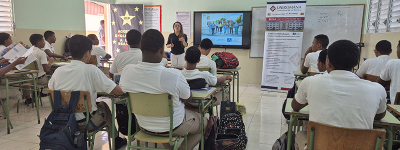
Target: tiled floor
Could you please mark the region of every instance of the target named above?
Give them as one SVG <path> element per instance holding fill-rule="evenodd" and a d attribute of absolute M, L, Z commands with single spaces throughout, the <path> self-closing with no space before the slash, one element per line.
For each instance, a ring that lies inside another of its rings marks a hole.
<path fill-rule="evenodd" d="M 263 149 L 267 150 L 271 149 L 273 144 L 277 138 L 287 130 L 287 126 L 281 112 L 282 105 L 283 101 L 286 97 L 286 93 L 282 93 L 265 91 L 260 91 L 260 85 L 240 84 L 240 102 L 246 106 L 247 114 L 243 116 L 244 121 L 248 138 L 247 150 L 254 150 Z M 40 141 L 38 137 L 39 133 L 44 121 L 51 111 L 48 100 L 47 98 L 43 98 L 43 107 L 40 107 L 41 124 L 37 124 L 36 109 L 26 106 L 21 103 L 20 108 L 20 112 L 16 114 L 16 106 L 12 108 L 10 114 L 11 121 L 15 128 L 11 130 L 11 134 L 7 134 L 6 125 L 6 119 L 4 119 L 4 114 L 0 114 L 0 149 L 18 149 L 20 150 L 39 149 L 39 143 Z M 94 149 L 98 150 L 103 149 L 109 149 L 108 147 L 107 132 L 103 132 L 97 134 Z M 103 100 L 109 103 L 109 99 L 104 98 Z M 125 149 L 125 147 L 120 149 Z"/>

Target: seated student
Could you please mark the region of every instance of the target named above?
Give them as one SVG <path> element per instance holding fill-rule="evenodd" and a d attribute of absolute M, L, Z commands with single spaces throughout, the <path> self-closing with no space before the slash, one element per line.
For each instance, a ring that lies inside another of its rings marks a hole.
<path fill-rule="evenodd" d="M 383 67 L 385 66 L 388 61 L 392 59 L 389 55 L 390 55 L 392 51 L 390 42 L 386 40 L 381 40 L 376 44 L 374 52 L 377 58 L 374 58 L 368 59 L 362 63 L 356 74 L 361 78 L 363 77 L 363 74 L 367 74 L 377 76 L 379 76 Z"/>
<path fill-rule="evenodd" d="M 111 58 L 111 55 L 106 52 L 102 48 L 95 46 L 99 44 L 99 41 L 96 35 L 94 34 L 89 34 L 87 37 L 93 41 L 93 45 L 92 48 L 93 46 L 91 53 L 91 55 L 96 55 L 97 60 L 97 64 L 98 68 L 100 65 L 101 67 L 100 62 L 101 57 Z"/>
<path fill-rule="evenodd" d="M 111 129 L 112 125 L 112 115 L 109 106 L 104 102 L 96 102 L 97 92 L 102 92 L 111 93 L 117 95 L 122 95 L 123 93 L 120 87 L 107 77 L 99 68 L 93 65 L 87 64 L 85 63 L 89 61 L 91 55 L 92 45 L 92 40 L 82 35 L 74 35 L 70 40 L 68 45 L 73 59 L 70 64 L 57 68 L 49 81 L 48 88 L 52 90 L 57 90 L 70 92 L 71 91 L 88 91 L 90 94 L 92 107 L 91 118 L 90 118 L 97 127 L 105 123 L 110 129 L 111 133 L 107 133 L 112 135 L 112 132 L 115 132 L 116 150 L 127 144 L 126 139 L 122 139 L 116 129 Z M 86 121 L 84 113 L 76 113 L 76 118 L 78 125 L 79 130 L 84 133 L 86 126 Z M 95 129 L 90 125 L 88 130 L 91 131 Z"/>
<path fill-rule="evenodd" d="M 201 114 L 185 109 L 185 103 L 190 102 L 192 98 L 189 86 L 185 78 L 179 70 L 165 67 L 160 63 L 164 54 L 164 37 L 158 30 L 150 29 L 144 32 L 140 45 L 140 48 L 142 52 L 142 61 L 137 64 L 132 64 L 128 65 L 123 69 L 120 82 L 120 86 L 124 92 L 137 93 L 144 92 L 142 93 L 158 94 L 169 93 L 172 97 L 174 110 L 173 131 L 173 136 L 188 134 L 187 139 L 188 149 L 193 149 L 199 142 L 201 138 L 201 129 L 200 120 Z M 135 115 L 139 125 L 143 130 L 149 134 L 161 136 L 169 136 L 170 121 L 170 117 L 150 117 Z M 185 149 L 185 140 L 178 149 Z M 170 144 L 167 143 L 163 144 L 164 148 L 171 148 Z M 206 125 L 207 119 L 205 119 L 204 125 Z"/>
<path fill-rule="evenodd" d="M 43 48 L 45 45 L 45 40 L 44 40 L 42 35 L 38 34 L 32 34 L 29 39 L 33 47 L 34 47 L 33 50 L 32 54 L 36 57 L 37 66 L 39 71 L 37 77 L 37 84 L 40 85 L 47 85 L 49 79 L 47 75 L 46 77 L 46 72 L 49 72 L 51 68 L 51 66 L 55 59 L 52 57 L 51 56 L 48 60 L 44 51 L 40 49 Z M 25 89 L 24 94 L 26 98 L 25 104 L 29 104 L 32 103 L 32 99 L 30 95 L 31 91 Z M 45 96 L 41 93 L 40 94 L 42 95 L 39 96 Z"/>
<path fill-rule="evenodd" d="M 346 128 L 367 129 L 373 129 L 373 124 L 374 120 L 380 120 L 385 116 L 386 110 L 386 93 L 384 88 L 377 83 L 361 79 L 352 72 L 353 67 L 357 65 L 360 57 L 360 52 L 358 48 L 353 42 L 346 40 L 340 40 L 333 43 L 329 48 L 327 52 L 326 68 L 329 74 L 305 78 L 302 82 L 293 100 L 291 105 L 294 111 L 298 111 L 309 104 L 309 121 L 311 121 L 333 126 Z M 307 131 L 301 131 L 296 134 L 295 141 L 295 145 L 296 149 L 302 149 L 306 146 L 307 140 Z"/>
<path fill-rule="evenodd" d="M 118 54 L 115 58 L 110 68 L 110 71 L 109 75 L 112 79 L 113 78 L 113 74 L 117 73 L 121 73 L 124 67 L 130 64 L 137 64 L 142 61 L 142 52 L 140 49 L 141 33 L 137 30 L 133 29 L 129 31 L 128 31 L 126 35 L 127 44 L 131 47 L 130 48 L 128 51 Z"/>
<path fill-rule="evenodd" d="M 326 49 L 329 43 L 329 40 L 327 36 L 322 34 L 319 35 L 315 36 L 311 47 L 309 48 L 305 54 L 305 58 L 302 65 L 301 70 L 302 73 L 305 74 L 307 73 L 310 67 L 311 67 L 310 73 L 311 72 L 313 72 L 318 73 L 319 71 L 317 65 L 318 61 L 317 61 L 320 51 Z"/>
<path fill-rule="evenodd" d="M 181 72 L 188 81 L 189 78 L 189 80 L 201 78 L 205 79 L 207 86 L 214 86 L 218 84 L 222 84 L 227 80 L 232 80 L 232 76 L 228 75 L 224 75 L 224 76 L 218 78 L 210 73 L 209 71 L 200 71 L 196 69 L 197 65 L 201 60 L 201 53 L 199 49 L 193 46 L 191 47 L 190 47 L 186 50 L 185 59 L 187 65 L 185 69 L 184 67 Z M 220 91 L 219 94 L 214 96 L 218 99 L 217 100 L 214 104 L 214 106 L 219 105 L 223 98 L 222 99 L 222 94 Z"/>
<path fill-rule="evenodd" d="M 45 41 L 45 45 L 44 48 L 41 49 L 50 57 L 60 58 L 66 60 L 64 61 L 68 61 L 68 58 L 64 56 L 56 54 L 55 53 L 54 47 L 50 44 L 57 42 L 56 41 L 55 33 L 52 31 L 46 31 L 44 34 Z"/>
<path fill-rule="evenodd" d="M 387 87 L 390 82 L 390 103 L 393 104 L 394 104 L 397 92 L 400 92 L 400 78 L 398 74 L 400 73 L 400 41 L 399 42 L 397 46 L 397 56 L 399 59 L 392 59 L 388 61 L 381 71 L 380 76 L 377 80 L 377 82 L 381 84 L 383 87 Z"/>
<path fill-rule="evenodd" d="M 5 32 L 1 33 L 0 34 L 0 56 L 4 56 L 6 53 L 16 45 L 20 43 L 21 44 L 25 46 L 23 42 L 21 40 L 20 42 L 15 44 L 15 45 L 12 44 L 13 42 L 11 38 L 11 35 L 7 33 L 3 33 Z M 1 58 L 3 57 L 0 57 Z"/>
<path fill-rule="evenodd" d="M 211 69 L 211 73 L 215 76 L 217 75 L 217 71 L 216 64 L 213 60 L 209 59 L 207 56 L 210 52 L 213 45 L 212 41 L 210 39 L 206 38 L 202 40 L 200 45 L 199 46 L 200 52 L 201 50 L 201 54 L 200 61 L 196 64 L 197 68 L 209 68 Z M 186 64 L 185 62 L 185 66 L 186 68 Z"/>

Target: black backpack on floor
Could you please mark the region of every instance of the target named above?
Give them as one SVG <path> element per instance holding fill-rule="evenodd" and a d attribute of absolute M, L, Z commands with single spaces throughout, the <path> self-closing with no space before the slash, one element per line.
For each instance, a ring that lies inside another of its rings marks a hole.
<path fill-rule="evenodd" d="M 49 149 L 56 150 L 87 150 L 86 138 L 80 133 L 76 120 L 74 111 L 79 99 L 80 93 L 79 91 L 75 91 L 71 92 L 71 96 L 70 101 L 68 106 L 62 105 L 61 100 L 61 95 L 60 91 L 54 91 L 54 110 L 50 114 L 43 125 L 41 129 L 39 137 L 40 139 L 40 150 L 45 150 Z"/>
<path fill-rule="evenodd" d="M 118 131 L 122 133 L 124 135 L 128 135 L 128 121 L 129 119 L 127 106 L 124 104 L 116 104 L 116 115 L 118 126 Z M 134 134 L 136 131 L 136 119 L 134 114 L 132 114 L 131 134 Z"/>
<path fill-rule="evenodd" d="M 221 117 L 219 126 L 218 130 L 219 134 L 223 134 L 227 135 L 229 134 L 233 134 L 238 136 L 238 139 L 235 145 L 236 145 L 234 149 L 235 150 L 244 150 L 246 147 L 248 139 L 247 138 L 245 131 L 245 125 L 244 125 L 242 116 L 240 112 L 237 111 L 233 113 L 228 113 L 224 115 Z"/>

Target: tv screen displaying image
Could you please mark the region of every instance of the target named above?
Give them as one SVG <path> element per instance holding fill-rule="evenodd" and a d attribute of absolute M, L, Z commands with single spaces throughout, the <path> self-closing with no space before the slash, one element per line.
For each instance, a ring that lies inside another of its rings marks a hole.
<path fill-rule="evenodd" d="M 247 12 L 241 11 L 243 12 L 194 12 L 194 45 L 200 45 L 201 41 L 206 38 L 210 39 L 214 45 L 213 47 L 224 48 L 250 48 L 250 40 L 251 29 L 250 31 L 251 23 L 251 12 Z"/>

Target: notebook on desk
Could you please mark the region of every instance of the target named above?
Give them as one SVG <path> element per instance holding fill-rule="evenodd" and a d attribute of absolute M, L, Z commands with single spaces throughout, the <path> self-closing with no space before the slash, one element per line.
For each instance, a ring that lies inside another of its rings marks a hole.
<path fill-rule="evenodd" d="M 208 93 L 211 89 L 212 91 L 212 87 L 204 87 L 206 88 L 196 89 L 191 89 L 192 92 L 197 92 L 204 93 Z"/>

